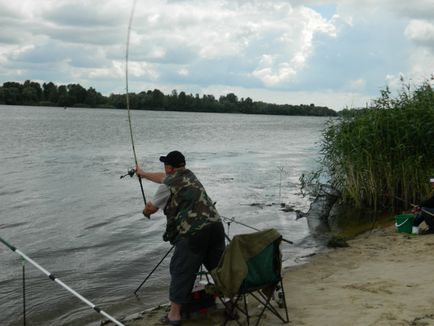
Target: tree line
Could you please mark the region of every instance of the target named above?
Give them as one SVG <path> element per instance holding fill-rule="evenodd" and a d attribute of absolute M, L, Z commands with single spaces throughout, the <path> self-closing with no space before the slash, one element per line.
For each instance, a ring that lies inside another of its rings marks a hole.
<path fill-rule="evenodd" d="M 302 104 L 298 105 L 282 104 L 272 104 L 259 101 L 254 101 L 249 97 L 240 99 L 233 93 L 221 96 L 217 99 L 212 95 L 203 95 L 203 96 L 188 94 L 182 91 L 173 90 L 170 94 L 166 95 L 157 89 L 135 93 L 129 93 L 130 110 L 139 110 L 174 111 L 205 112 L 286 115 L 327 116 L 337 116 L 336 112 L 328 107 Z M 28 80 L 23 83 L 13 82 L 5 82 L 0 88 L 0 104 L 18 105 L 74 107 L 110 108 L 126 109 L 126 94 L 112 94 L 105 96 L 91 87 L 87 89 L 78 84 L 58 85 L 51 82 L 41 84 Z"/>

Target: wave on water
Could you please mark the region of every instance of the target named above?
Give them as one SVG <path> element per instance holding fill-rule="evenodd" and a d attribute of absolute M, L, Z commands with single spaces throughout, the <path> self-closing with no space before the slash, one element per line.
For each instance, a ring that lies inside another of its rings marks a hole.
<path fill-rule="evenodd" d="M 29 222 L 17 222 L 17 223 L 1 224 L 0 225 L 0 229 L 8 229 L 18 227 L 29 224 Z"/>

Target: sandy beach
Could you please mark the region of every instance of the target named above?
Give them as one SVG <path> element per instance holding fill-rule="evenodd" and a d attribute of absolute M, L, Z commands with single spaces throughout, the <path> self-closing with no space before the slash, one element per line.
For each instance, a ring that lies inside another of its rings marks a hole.
<path fill-rule="evenodd" d="M 349 247 L 330 249 L 314 256 L 305 264 L 287 269 L 284 273 L 284 282 L 291 325 L 332 325 L 336 326 L 375 325 L 434 325 L 434 254 L 434 235 L 412 235 L 397 233 L 394 226 L 390 225 L 367 232 L 348 241 Z M 147 325 L 160 325 L 159 318 L 164 313 L 164 309 L 158 309 L 154 311 L 130 316 L 131 321 L 124 321 L 128 325 L 138 326 Z M 221 311 L 216 311 L 205 318 L 183 321 L 183 325 L 218 325 L 222 323 Z M 268 313 L 261 325 L 282 325 L 281 321 Z M 232 321 L 229 325 L 236 325 Z"/>

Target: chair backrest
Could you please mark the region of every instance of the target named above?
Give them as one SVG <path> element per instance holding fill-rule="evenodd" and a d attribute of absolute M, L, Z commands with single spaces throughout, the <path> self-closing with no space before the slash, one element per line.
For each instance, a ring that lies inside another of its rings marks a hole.
<path fill-rule="evenodd" d="M 256 319 L 255 326 L 258 326 L 266 310 L 277 317 L 284 323 L 288 323 L 289 319 L 281 273 L 282 261 L 280 246 L 282 235 L 274 228 L 253 233 L 234 236 L 222 257 L 218 267 L 211 272 L 216 284 L 216 289 L 220 290 L 219 296 L 225 307 L 226 319 L 223 325 L 233 319 L 241 326 L 245 322 L 249 325 L 252 318 Z M 278 298 L 277 305 L 285 310 L 285 315 L 281 314 L 271 302 L 273 297 Z M 243 314 L 246 318 L 241 324 L 237 313 Z M 253 300 L 256 305 L 247 304 L 247 296 Z M 223 295 L 231 300 L 222 300 Z"/>
<path fill-rule="evenodd" d="M 251 258 L 247 262 L 248 272 L 243 284 L 243 287 L 253 287 L 278 282 L 280 279 L 280 273 L 281 261 L 279 246 L 281 239 L 281 237 L 272 243 L 267 246 L 257 255 Z"/>
<path fill-rule="evenodd" d="M 212 270 L 211 274 L 216 284 L 217 288 L 228 297 L 234 296 L 242 286 L 252 286 L 261 285 L 274 282 L 279 279 L 280 274 L 281 260 L 280 249 L 279 245 L 282 237 L 280 233 L 274 229 L 268 229 L 263 231 L 247 234 L 235 235 L 226 249 L 216 269 Z"/>

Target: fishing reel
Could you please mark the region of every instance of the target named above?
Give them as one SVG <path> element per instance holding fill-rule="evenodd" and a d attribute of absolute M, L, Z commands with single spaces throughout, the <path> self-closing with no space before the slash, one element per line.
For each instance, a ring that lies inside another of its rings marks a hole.
<path fill-rule="evenodd" d="M 125 178 L 123 177 L 130 176 L 132 178 L 136 173 L 136 169 L 134 168 L 130 168 L 126 174 L 121 176 L 120 175 L 120 179 Z M 143 197 L 145 205 L 146 205 L 146 200 L 145 195 L 143 190 L 141 178 L 139 176 L 139 181 Z M 150 215 L 146 215 L 144 211 L 143 210 L 143 215 L 149 219 L 150 219 Z"/>
<path fill-rule="evenodd" d="M 127 174 L 120 176 L 120 180 L 121 179 L 129 175 L 132 178 L 136 172 L 137 171 L 133 168 L 130 168 L 127 173 Z"/>

